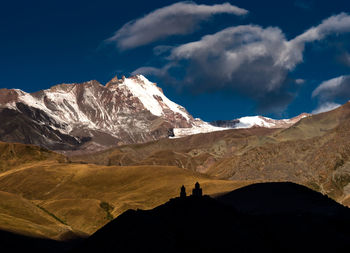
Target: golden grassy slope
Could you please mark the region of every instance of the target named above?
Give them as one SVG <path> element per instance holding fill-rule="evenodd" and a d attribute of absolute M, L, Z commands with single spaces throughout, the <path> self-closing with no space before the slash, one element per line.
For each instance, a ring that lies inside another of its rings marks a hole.
<path fill-rule="evenodd" d="M 14 167 L 19 166 L 26 163 L 44 161 L 51 160 L 59 162 L 63 162 L 67 159 L 64 156 L 48 150 L 37 146 L 17 143 L 8 143 L 0 142 L 0 172 L 3 172 Z"/>
<path fill-rule="evenodd" d="M 27 235 L 41 236 L 58 239 L 64 236 L 71 227 L 73 231 L 81 231 L 89 234 L 95 231 L 108 222 L 111 218 L 115 217 L 130 208 L 136 208 L 149 209 L 165 202 L 169 199 L 178 195 L 180 186 L 184 184 L 190 191 L 196 181 L 202 183 L 205 194 L 213 194 L 233 190 L 250 182 L 239 182 L 215 180 L 188 170 L 172 166 L 105 166 L 90 164 L 71 163 L 65 162 L 65 157 L 50 151 L 31 145 L 0 143 L 1 156 L 0 189 L 0 229 L 3 229 Z"/>
<path fill-rule="evenodd" d="M 167 166 L 138 166 L 130 167 L 102 166 L 86 164 L 68 164 L 48 162 L 47 163 L 33 164 L 22 170 L 16 170 L 0 175 L 0 190 L 19 195 L 39 205 L 52 213 L 65 223 L 76 229 L 90 234 L 109 221 L 109 213 L 115 217 L 130 208 L 150 209 L 178 195 L 180 186 L 184 184 L 190 190 L 196 181 L 200 182 L 206 194 L 213 194 L 232 190 L 245 185 L 251 182 L 239 182 L 215 180 L 180 168 Z M 113 207 L 109 212 L 100 205 L 104 202 Z"/>
<path fill-rule="evenodd" d="M 42 208 L 37 206 L 33 203 L 23 198 L 18 195 L 0 191 L 0 230 L 10 231 L 15 233 L 19 233 L 30 236 L 41 237 L 47 237 L 55 239 L 60 239 L 71 232 L 71 228 L 68 226 L 60 222 Z"/>

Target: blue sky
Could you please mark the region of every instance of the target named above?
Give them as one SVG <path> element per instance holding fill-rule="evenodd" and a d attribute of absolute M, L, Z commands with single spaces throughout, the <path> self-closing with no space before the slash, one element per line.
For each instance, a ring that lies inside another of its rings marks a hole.
<path fill-rule="evenodd" d="M 118 1 L 114 0 L 84 1 L 43 1 L 33 0 L 29 1 L 2 1 L 0 8 L 0 88 L 17 88 L 30 92 L 48 88 L 59 83 L 81 82 L 94 79 L 106 84 L 115 74 L 128 76 L 134 73 L 141 73 L 159 85 L 170 99 L 186 107 L 193 116 L 209 121 L 219 119 L 231 119 L 243 116 L 260 114 L 276 118 L 293 117 L 303 112 L 324 111 L 350 100 L 350 4 L 345 0 L 322 1 L 310 0 L 261 1 L 255 0 L 179 2 L 173 1 Z"/>

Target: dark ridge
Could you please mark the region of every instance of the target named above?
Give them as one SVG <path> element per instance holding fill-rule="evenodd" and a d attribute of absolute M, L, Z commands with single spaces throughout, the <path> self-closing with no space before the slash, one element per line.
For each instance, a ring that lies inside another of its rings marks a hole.
<path fill-rule="evenodd" d="M 349 210 L 320 194 L 301 186 L 289 183 L 277 183 L 275 184 L 259 184 L 229 193 L 215 200 L 207 196 L 199 197 L 185 197 L 173 199 L 166 203 L 152 210 L 129 210 L 102 228 L 94 234 L 81 246 L 72 252 L 179 252 L 183 253 L 210 252 L 348 252 L 350 245 L 350 217 Z M 243 200 L 251 206 L 255 206 L 253 213 L 250 208 L 242 208 L 248 204 L 236 204 Z M 287 199 L 282 203 L 271 203 L 272 200 Z M 313 211 L 318 207 L 322 207 L 321 210 Z M 339 214 L 333 211 L 341 210 Z M 287 203 L 287 206 L 279 207 Z"/>
<path fill-rule="evenodd" d="M 253 214 L 299 213 L 317 214 L 331 216 L 336 216 L 349 213 L 349 209 L 341 205 L 329 197 L 304 186 L 289 182 L 260 183 L 247 186 L 236 190 L 218 197 L 216 199 L 223 203 L 227 204 L 244 213 Z"/>

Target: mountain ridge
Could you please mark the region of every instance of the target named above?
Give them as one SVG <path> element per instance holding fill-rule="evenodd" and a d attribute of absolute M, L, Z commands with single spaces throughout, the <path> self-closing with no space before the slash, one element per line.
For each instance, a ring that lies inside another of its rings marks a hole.
<path fill-rule="evenodd" d="M 280 119 L 278 120 L 266 117 L 260 115 L 256 116 L 248 116 L 235 119 L 231 120 L 219 120 L 210 122 L 210 124 L 217 127 L 232 128 L 236 129 L 245 128 L 257 127 L 276 128 L 287 128 L 293 125 L 302 119 L 306 117 L 311 116 L 311 114 L 306 113 L 302 113 L 290 119 Z"/>
<path fill-rule="evenodd" d="M 173 102 L 166 97 L 161 88 L 140 74 L 128 78 L 124 76 L 120 79 L 116 76 L 104 85 L 95 80 L 79 83 L 62 83 L 45 90 L 29 93 L 16 89 L 0 89 L 0 120 L 0 141 L 11 142 L 18 142 L 38 145 L 65 154 L 72 153 L 90 153 L 126 144 L 143 143 L 164 138 L 177 138 L 200 133 L 226 130 L 228 127 L 214 126 L 198 118 L 193 118 L 184 107 Z M 246 128 L 258 126 L 272 128 L 287 127 L 296 122 L 295 119 L 280 121 L 258 116 L 260 122 L 252 119 L 249 125 L 244 125 L 243 118 L 236 128 Z M 265 123 L 261 124 L 261 118 Z"/>

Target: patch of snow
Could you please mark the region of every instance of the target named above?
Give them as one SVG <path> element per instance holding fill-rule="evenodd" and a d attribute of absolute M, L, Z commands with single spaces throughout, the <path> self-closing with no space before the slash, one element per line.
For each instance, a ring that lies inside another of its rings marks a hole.
<path fill-rule="evenodd" d="M 239 123 L 236 124 L 234 128 L 250 128 L 256 126 L 268 128 L 283 128 L 288 127 L 296 123 L 303 118 L 304 118 L 310 115 L 307 114 L 302 114 L 300 115 L 290 119 L 283 119 L 277 120 L 266 117 L 260 116 L 251 116 L 239 118 Z"/>
<path fill-rule="evenodd" d="M 248 117 L 243 117 L 238 119 L 239 121 L 240 122 L 235 125 L 235 128 L 241 129 L 239 128 L 250 128 L 254 126 L 257 126 L 269 128 L 274 127 L 274 125 L 272 122 L 267 122 L 266 119 L 270 120 L 269 121 L 273 120 L 272 119 L 259 116 L 246 116 Z"/>
<path fill-rule="evenodd" d="M 174 128 L 173 131 L 175 136 L 170 138 L 179 138 L 184 137 L 190 135 L 198 134 L 202 133 L 206 133 L 218 131 L 228 130 L 230 128 L 226 128 L 213 126 L 208 123 L 203 121 L 198 118 L 196 118 L 192 127 L 190 128 Z"/>

